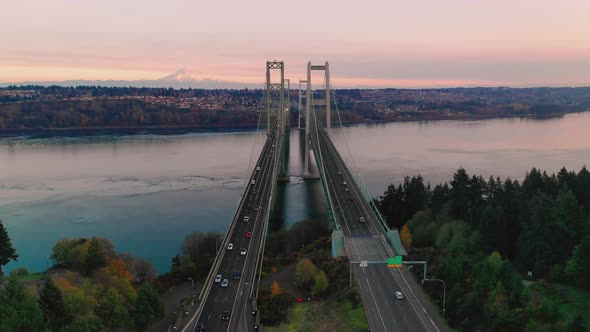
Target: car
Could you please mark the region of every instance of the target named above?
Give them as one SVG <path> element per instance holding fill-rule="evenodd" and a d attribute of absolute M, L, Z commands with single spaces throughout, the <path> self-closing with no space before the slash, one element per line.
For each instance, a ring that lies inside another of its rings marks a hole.
<path fill-rule="evenodd" d="M 251 210 L 252 208 L 252 204 L 250 203 L 248 203 L 246 208 L 248 209 L 246 210 Z"/>
<path fill-rule="evenodd" d="M 223 281 L 221 283 L 221 287 L 224 288 L 228 287 L 229 283 L 229 280 L 227 279 L 223 279 Z"/>
<path fill-rule="evenodd" d="M 204 332 L 205 330 L 205 326 L 203 322 L 198 322 L 198 323 L 195 329 L 195 332 Z"/>
<path fill-rule="evenodd" d="M 247 232 L 246 234 L 246 238 L 251 238 L 252 236 L 252 232 Z"/>
<path fill-rule="evenodd" d="M 224 320 L 229 320 L 231 313 L 229 309 L 225 309 L 222 314 L 221 319 Z"/>
<path fill-rule="evenodd" d="M 345 185 L 346 187 L 347 184 L 344 180 L 343 185 Z"/>
<path fill-rule="evenodd" d="M 246 223 L 250 222 L 249 221 L 249 216 L 244 216 L 243 222 Z"/>
<path fill-rule="evenodd" d="M 254 206 L 254 211 L 258 211 L 259 209 L 259 208 L 257 205 L 255 208 Z"/>
<path fill-rule="evenodd" d="M 341 175 L 341 173 L 342 172 L 338 171 L 338 175 Z"/>
<path fill-rule="evenodd" d="M 221 282 L 222 278 L 222 276 L 223 275 L 220 274 L 216 275 L 216 276 L 214 280 L 215 283 L 217 283 Z"/>
<path fill-rule="evenodd" d="M 400 291 L 396 291 L 395 293 L 395 297 L 399 300 L 402 300 L 403 299 L 403 295 Z"/>
<path fill-rule="evenodd" d="M 359 217 L 358 221 L 361 223 L 365 223 L 366 222 L 364 217 L 362 216 L 360 217 Z"/>
<path fill-rule="evenodd" d="M 349 188 L 347 187 L 345 187 L 345 192 L 349 192 Z"/>
<path fill-rule="evenodd" d="M 257 194 L 257 190 L 254 189 L 253 191 L 253 195 L 256 196 Z"/>
<path fill-rule="evenodd" d="M 255 185 L 256 182 L 253 178 L 251 181 L 251 185 Z"/>
<path fill-rule="evenodd" d="M 228 250 L 233 250 L 233 243 L 229 243 L 227 249 Z"/>
<path fill-rule="evenodd" d="M 233 273 L 233 279 L 236 280 L 240 279 L 241 277 L 241 272 L 237 271 Z"/>
<path fill-rule="evenodd" d="M 256 169 L 256 171 L 260 171 L 261 170 L 260 166 L 257 166 Z"/>
<path fill-rule="evenodd" d="M 247 254 L 247 250 L 244 248 L 242 248 L 240 252 L 240 255 L 245 256 Z"/>

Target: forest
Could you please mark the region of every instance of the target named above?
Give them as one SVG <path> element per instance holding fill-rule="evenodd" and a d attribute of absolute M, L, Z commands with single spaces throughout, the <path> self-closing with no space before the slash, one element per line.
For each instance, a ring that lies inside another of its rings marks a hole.
<path fill-rule="evenodd" d="M 429 260 L 429 278 L 440 278 L 446 282 L 446 317 L 451 327 L 461 331 L 583 331 L 590 328 L 586 308 L 566 306 L 560 299 L 568 292 L 586 294 L 590 287 L 590 173 L 585 167 L 577 172 L 562 169 L 556 174 L 549 174 L 535 168 L 527 172 L 523 181 L 490 177 L 487 181 L 480 176 L 469 175 L 465 169 L 458 169 L 449 183 L 438 184 L 433 188 L 420 176 L 406 177 L 402 184 L 389 186 L 382 196 L 375 201 L 390 226 L 401 229 L 402 240 L 409 251 L 409 257 Z M 440 307 L 442 291 L 441 286 L 427 284 L 426 289 Z"/>

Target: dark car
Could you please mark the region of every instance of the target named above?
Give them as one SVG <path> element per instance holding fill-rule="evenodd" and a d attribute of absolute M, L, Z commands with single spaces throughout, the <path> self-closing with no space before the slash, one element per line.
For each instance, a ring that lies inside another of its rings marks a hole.
<path fill-rule="evenodd" d="M 200 322 L 199 321 L 194 331 L 197 332 L 201 332 L 205 331 L 205 327 L 204 323 Z"/>
<path fill-rule="evenodd" d="M 236 280 L 237 280 L 241 278 L 241 272 L 237 272 L 239 271 L 233 273 L 233 279 Z"/>
<path fill-rule="evenodd" d="M 221 318 L 223 320 L 229 320 L 230 316 L 230 311 L 231 310 L 227 309 L 225 310 L 224 310 L 222 315 Z"/>

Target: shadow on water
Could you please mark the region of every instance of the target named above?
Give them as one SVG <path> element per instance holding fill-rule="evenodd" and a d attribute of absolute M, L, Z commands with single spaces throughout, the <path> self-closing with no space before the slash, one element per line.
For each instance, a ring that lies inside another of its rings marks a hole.
<path fill-rule="evenodd" d="M 271 217 L 269 227 L 270 233 L 267 239 L 267 251 L 273 255 L 285 254 L 304 245 L 311 243 L 317 239 L 330 233 L 330 227 L 328 222 L 325 198 L 321 184 L 319 180 L 306 180 L 302 181 L 294 181 L 287 183 L 280 183 L 277 188 L 276 202 Z M 300 137 L 291 137 L 291 144 L 288 168 L 288 174 L 302 174 L 304 153 L 303 136 L 303 131 L 292 131 L 290 135 Z"/>

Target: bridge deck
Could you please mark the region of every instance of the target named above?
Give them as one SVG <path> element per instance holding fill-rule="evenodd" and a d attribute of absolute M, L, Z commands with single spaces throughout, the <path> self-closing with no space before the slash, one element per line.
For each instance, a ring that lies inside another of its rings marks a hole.
<path fill-rule="evenodd" d="M 368 204 L 363 197 L 354 179 L 349 173 L 341 157 L 325 131 L 320 127 L 316 130 L 314 121 L 312 121 L 311 139 L 314 147 L 314 154 L 319 167 L 323 167 L 324 180 L 329 191 L 334 217 L 344 234 L 345 251 L 351 262 L 358 262 L 364 260 L 371 262 L 382 262 L 395 255 Z M 363 269 L 358 264 L 351 263 L 354 276 L 359 288 L 369 323 L 372 331 L 421 331 L 438 332 L 447 330 L 446 326 L 434 308 L 427 299 L 413 277 L 405 267 L 398 269 L 391 269 L 382 263 L 374 263 Z M 403 301 L 395 298 L 394 291 L 401 291 L 404 295 Z M 364 218 L 364 223 L 360 218 Z"/>
<path fill-rule="evenodd" d="M 262 246 L 266 228 L 272 195 L 273 181 L 276 182 L 276 155 L 280 149 L 274 147 L 279 143 L 278 126 L 274 126 L 270 136 L 266 141 L 254 170 L 251 179 L 255 181 L 254 185 L 249 183 L 231 225 L 225 238 L 210 276 L 221 275 L 222 279 L 228 279 L 230 284 L 226 287 L 221 287 L 221 283 L 214 283 L 213 278 L 208 279 L 202 300 L 194 316 L 183 331 L 196 328 L 198 322 L 203 323 L 206 331 L 249 331 L 253 329 L 253 321 L 251 300 L 255 293 L 254 281 L 257 265 L 263 250 Z M 224 310 L 230 310 L 230 317 L 226 320 L 222 317 Z M 241 272 L 240 279 L 233 279 L 234 272 Z M 233 244 L 233 250 L 228 250 L 229 242 Z M 241 254 L 241 249 L 246 249 L 246 255 Z M 247 232 L 252 233 L 251 238 L 246 237 Z M 245 216 L 249 217 L 249 222 L 244 222 Z M 261 167 L 258 172 L 256 167 Z"/>

